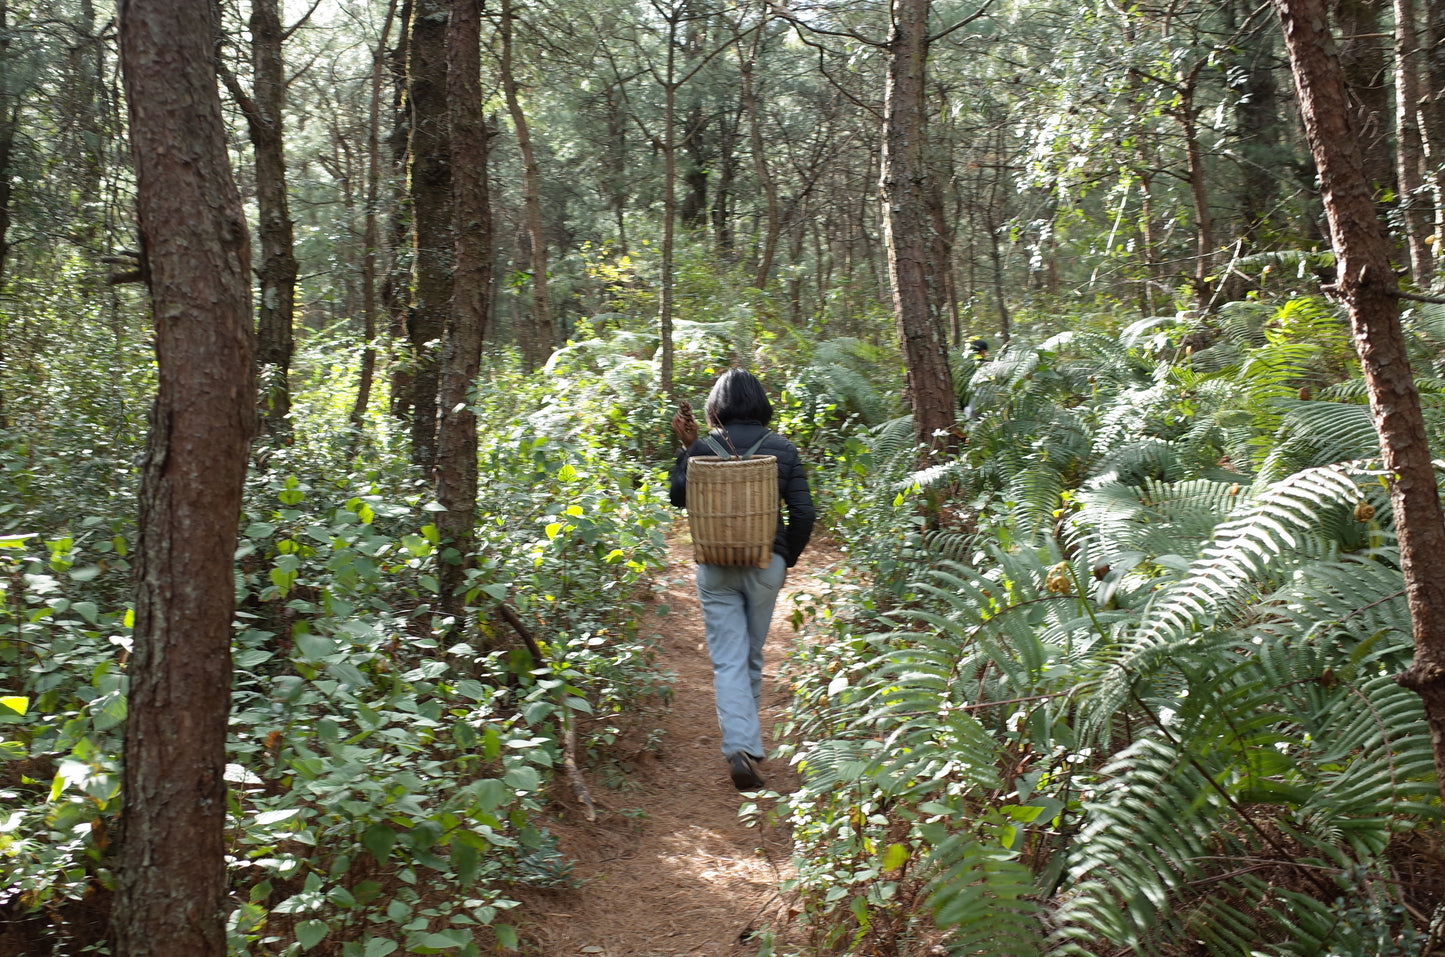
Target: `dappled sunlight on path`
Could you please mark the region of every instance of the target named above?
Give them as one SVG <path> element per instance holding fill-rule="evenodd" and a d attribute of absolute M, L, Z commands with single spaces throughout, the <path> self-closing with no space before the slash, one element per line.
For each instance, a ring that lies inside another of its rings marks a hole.
<path fill-rule="evenodd" d="M 604 787 L 598 774 L 588 773 L 592 793 L 603 813 L 590 825 L 573 808 L 548 824 L 575 865 L 576 888 L 523 893 L 525 915 L 518 914 L 532 953 L 553 957 L 581 954 L 623 957 L 752 957 L 772 933 L 779 954 L 800 953 L 805 937 L 777 886 L 792 874 L 790 833 L 766 814 L 777 801 L 763 798 L 761 819 L 752 827 L 739 819 L 739 809 L 750 800 L 733 789 L 721 754 L 702 622 L 694 588 L 691 559 L 686 547 L 673 545 L 669 566 L 660 573 L 664 591 L 643 622 L 643 633 L 659 636 L 659 667 L 676 675 L 670 708 L 660 713 L 661 747 L 638 755 L 619 787 Z M 788 705 L 787 693 L 774 679 L 796 633 L 791 624 L 794 592 L 817 590 L 816 573 L 839 556 L 811 548 L 791 571 L 776 609 L 768 646 L 762 718 L 765 742 Z M 770 760 L 763 767 L 769 788 L 785 793 L 798 785 L 795 772 L 782 761 Z"/>

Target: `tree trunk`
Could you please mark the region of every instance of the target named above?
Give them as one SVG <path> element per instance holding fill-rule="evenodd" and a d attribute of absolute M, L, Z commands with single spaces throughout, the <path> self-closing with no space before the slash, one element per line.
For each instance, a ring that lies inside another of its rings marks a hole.
<path fill-rule="evenodd" d="M 757 39 L 750 53 L 745 57 L 740 43 L 738 48 L 741 94 L 749 126 L 749 137 L 754 173 L 763 192 L 765 207 L 765 222 L 764 233 L 758 257 L 754 285 L 761 290 L 766 290 L 769 284 L 781 230 L 777 189 L 767 158 L 758 106 L 758 100 L 753 74 L 757 54 L 766 31 L 759 29 Z"/>
<path fill-rule="evenodd" d="M 1269 42 L 1262 34 L 1252 34 L 1239 45 L 1238 59 L 1234 63 L 1232 86 L 1236 89 L 1235 123 L 1241 159 L 1237 192 L 1241 231 L 1253 246 L 1260 244 L 1270 231 L 1279 191 L 1275 168 L 1280 158 L 1280 108 L 1277 84 L 1272 62 L 1274 58 Z M 1247 8 L 1240 13 L 1248 16 Z"/>
<path fill-rule="evenodd" d="M 702 225 L 709 203 L 709 186 L 708 137 L 710 122 L 703 110 L 701 102 L 695 99 L 687 113 L 686 127 L 680 143 L 685 156 L 682 177 L 684 189 L 678 208 L 678 216 L 683 227 L 691 231 Z"/>
<path fill-rule="evenodd" d="M 1341 35 L 1338 51 L 1354 127 L 1359 138 L 1365 176 L 1375 198 L 1394 190 L 1394 165 L 1388 139 L 1390 131 L 1390 111 L 1386 58 L 1379 24 L 1381 0 L 1331 0 Z"/>
<path fill-rule="evenodd" d="M 1331 50 L 1324 0 L 1276 0 L 1293 69 L 1306 131 L 1317 165 L 1337 263 L 1337 291 L 1350 313 L 1355 343 L 1364 369 L 1372 416 L 1380 438 L 1386 474 L 1392 475 L 1391 496 L 1407 598 L 1413 625 L 1416 660 L 1398 680 L 1422 696 L 1431 734 L 1439 785 L 1445 797 L 1445 574 L 1439 565 L 1445 553 L 1445 526 L 1421 410 L 1400 325 L 1396 280 L 1390 264 L 1387 236 L 1374 207 L 1372 185 L 1352 127 L 1344 75 Z"/>
<path fill-rule="evenodd" d="M 360 443 L 375 376 L 377 324 L 377 266 L 379 235 L 377 209 L 381 177 L 380 120 L 381 83 L 385 68 L 385 54 L 396 10 L 396 0 L 389 0 L 381 34 L 373 57 L 368 124 L 366 201 L 364 210 L 363 249 L 361 267 L 364 343 L 359 372 L 357 392 L 349 418 L 353 433 L 352 450 Z"/>
<path fill-rule="evenodd" d="M 294 351 L 293 323 L 295 288 L 298 273 L 289 208 L 283 141 L 283 118 L 286 83 L 282 53 L 283 36 L 279 0 L 253 0 L 250 23 L 254 74 L 253 102 L 242 101 L 255 154 L 257 207 L 261 260 L 258 275 L 260 285 L 257 312 L 257 359 L 261 381 L 260 403 L 263 429 L 267 435 L 282 436 L 290 433 L 289 367 Z"/>
<path fill-rule="evenodd" d="M 449 0 L 416 0 L 412 21 L 408 65 L 411 129 L 410 152 L 410 192 L 414 227 L 413 305 L 408 317 L 407 332 L 411 350 L 412 463 L 428 473 L 436 461 L 439 377 L 438 354 L 450 308 L 453 278 L 452 172 L 450 157 L 447 88 L 446 38 Z"/>
<path fill-rule="evenodd" d="M 12 213 L 12 161 L 15 132 L 18 119 L 18 103 L 12 101 L 7 70 L 0 69 L 0 289 L 3 285 L 9 250 L 8 235 Z M 8 0 L 0 0 L 0 65 L 9 63 L 11 37 L 8 20 L 9 6 Z M 7 386 L 0 380 L 0 429 L 9 428 L 9 417 L 5 398 Z M 0 342 L 0 375 L 8 368 L 2 342 Z"/>
<path fill-rule="evenodd" d="M 1445 238 L 1445 3 L 1432 2 L 1427 4 L 1426 61 L 1427 93 L 1421 97 L 1419 111 L 1423 118 L 1421 125 L 1429 168 L 1432 172 L 1430 182 L 1434 200 L 1434 235 Z M 1437 280 L 1432 275 L 1431 286 Z"/>
<path fill-rule="evenodd" d="M 472 566 L 478 483 L 476 416 L 472 410 L 472 392 L 479 370 L 491 291 L 492 229 L 487 177 L 488 147 L 480 84 L 480 0 L 453 0 L 447 35 L 447 92 L 450 105 L 455 257 L 452 310 L 442 355 L 436 481 L 438 502 L 445 510 L 437 516 L 443 547 L 438 576 L 441 609 L 458 623 L 465 607 L 466 570 Z"/>
<path fill-rule="evenodd" d="M 672 397 L 674 389 L 674 345 L 673 341 L 674 249 L 677 209 L 676 186 L 676 143 L 675 118 L 677 85 L 674 81 L 677 20 L 675 16 L 669 18 L 664 89 L 664 129 L 662 146 L 664 162 L 664 215 L 660 270 L 659 311 L 660 364 L 659 375 L 659 391 L 666 397 Z"/>
<path fill-rule="evenodd" d="M 184 955 L 226 955 L 225 769 L 231 674 L 230 644 L 235 590 L 233 562 L 249 439 L 255 426 L 254 344 L 250 304 L 250 247 L 240 197 L 230 172 L 218 90 L 211 6 L 188 0 L 126 0 L 120 4 L 120 51 L 137 179 L 137 205 L 155 328 L 158 386 L 141 483 L 134 640 L 125 735 L 123 838 L 114 915 L 116 955 Z"/>
<path fill-rule="evenodd" d="M 1431 249 L 1427 240 L 1431 231 L 1430 199 L 1426 184 L 1424 149 L 1418 106 L 1421 95 L 1420 70 L 1421 61 L 1416 32 L 1414 0 L 1394 0 L 1395 22 L 1396 168 L 1400 190 L 1400 207 L 1413 280 L 1417 286 L 1428 287 L 1433 270 Z"/>
<path fill-rule="evenodd" d="M 930 0 L 892 0 L 890 33 L 887 43 L 887 70 L 880 190 L 895 319 L 907 369 L 907 392 L 913 413 L 916 442 L 931 449 L 947 448 L 955 423 L 955 404 L 943 328 L 931 305 L 928 270 L 928 195 L 925 164 L 925 90 Z"/>
<path fill-rule="evenodd" d="M 411 283 L 413 250 L 409 241 L 413 224 L 408 172 L 410 166 L 412 121 L 407 76 L 414 0 L 401 0 L 397 15 L 399 27 L 397 45 L 387 52 L 387 69 L 392 81 L 392 118 L 388 149 L 391 166 L 389 217 L 386 246 L 390 254 L 390 266 L 382 280 L 381 303 L 387 319 L 388 350 L 407 350 L 408 315 L 411 309 Z M 405 425 L 412 418 L 413 376 L 411 365 L 406 361 L 392 361 L 390 373 L 390 413 Z"/>
<path fill-rule="evenodd" d="M 540 368 L 551 355 L 556 340 L 548 294 L 548 257 L 546 237 L 541 208 L 539 168 L 531 142 L 529 123 L 520 103 L 513 65 L 513 31 L 514 13 L 512 0 L 502 0 L 501 19 L 502 54 L 501 61 L 501 79 L 508 108 L 514 125 L 518 148 L 522 161 L 524 213 L 530 245 L 530 263 L 532 274 L 532 313 L 529 330 L 521 336 L 524 364 L 529 372 Z"/>
<path fill-rule="evenodd" d="M 1202 147 L 1199 141 L 1197 124 L 1198 110 L 1194 104 L 1198 75 L 1205 63 L 1201 62 L 1190 73 L 1181 88 L 1181 102 L 1177 116 L 1184 132 L 1190 189 L 1195 211 L 1196 254 L 1194 283 L 1196 300 L 1203 309 L 1212 300 L 1211 281 L 1215 243 L 1213 222 L 1207 190 Z"/>

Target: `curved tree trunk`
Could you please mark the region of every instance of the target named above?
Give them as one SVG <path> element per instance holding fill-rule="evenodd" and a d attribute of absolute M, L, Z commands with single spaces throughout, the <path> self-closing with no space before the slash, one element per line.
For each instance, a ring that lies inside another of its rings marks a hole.
<path fill-rule="evenodd" d="M 138 214 L 155 327 L 158 385 L 141 484 L 134 641 L 125 732 L 123 840 L 114 922 L 116 955 L 220 957 L 226 953 L 225 768 L 231 675 L 230 646 L 235 589 L 233 563 L 249 438 L 256 422 L 249 241 L 240 199 L 230 171 L 218 92 L 211 6 L 188 0 L 129 0 L 120 5 L 120 49 L 137 177 Z"/>
<path fill-rule="evenodd" d="M 1292 63 L 1305 127 L 1318 169 L 1337 262 L 1337 291 L 1350 313 L 1355 343 L 1364 369 L 1372 416 L 1380 438 L 1385 470 L 1392 476 L 1391 493 L 1402 568 L 1413 627 L 1416 658 L 1399 681 L 1422 696 L 1430 729 L 1440 789 L 1445 797 L 1445 573 L 1440 564 L 1445 552 L 1445 525 L 1419 400 L 1408 359 L 1400 321 L 1396 279 L 1390 263 L 1387 236 L 1373 205 L 1373 187 L 1352 126 L 1345 82 L 1339 63 L 1333 56 L 1323 0 L 1276 0 Z"/>
<path fill-rule="evenodd" d="M 529 123 L 520 103 L 513 65 L 513 32 L 514 12 L 511 0 L 502 0 L 500 33 L 502 37 L 501 79 L 509 112 L 513 121 L 518 148 L 522 161 L 524 213 L 530 245 L 533 294 L 530 327 L 521 337 L 524 363 L 529 372 L 545 364 L 555 344 L 553 322 L 548 293 L 548 261 L 547 244 L 541 208 L 539 167 L 532 146 Z"/>

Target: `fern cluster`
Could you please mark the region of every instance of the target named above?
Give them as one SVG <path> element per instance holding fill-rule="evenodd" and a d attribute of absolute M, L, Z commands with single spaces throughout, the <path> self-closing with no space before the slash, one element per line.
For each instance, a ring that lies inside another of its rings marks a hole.
<path fill-rule="evenodd" d="M 902 424 L 874 430 L 871 441 L 873 509 L 937 508 L 893 544 L 889 597 L 794 662 L 799 697 L 791 725 L 806 786 L 790 800 L 800 851 L 800 886 L 822 944 L 854 952 L 911 953 L 899 940 L 941 941 L 951 954 L 1425 954 L 1438 943 L 1444 897 L 1440 880 L 1406 880 L 1398 868 L 1407 848 L 1441 864 L 1439 792 L 1421 702 L 1394 681 L 1411 660 L 1411 635 L 1386 491 L 1361 390 L 1335 372 L 1340 318 L 1312 300 L 1268 312 L 1255 305 L 1228 312 L 1203 348 L 1182 346 L 1186 325 L 1151 319 L 1111 337 L 1076 332 L 1008 350 L 974 369 L 964 385 L 974 413 L 958 460 L 911 473 Z M 931 922 L 900 921 L 898 901 L 920 901 Z"/>

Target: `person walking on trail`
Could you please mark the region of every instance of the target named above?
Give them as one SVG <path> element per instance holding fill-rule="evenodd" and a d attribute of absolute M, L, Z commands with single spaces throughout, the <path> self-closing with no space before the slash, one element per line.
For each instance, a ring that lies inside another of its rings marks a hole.
<path fill-rule="evenodd" d="M 809 541 L 816 515 L 805 470 L 794 444 L 768 430 L 773 408 L 761 383 L 751 372 L 733 367 L 716 381 L 705 403 L 705 414 L 714 441 L 736 450 L 749 449 L 760 442 L 755 453 L 776 457 L 781 512 L 768 567 L 698 564 L 696 580 L 714 678 L 714 688 L 722 746 L 732 782 L 741 791 L 759 790 L 765 785 L 759 766 L 765 756 L 758 713 L 761 702 L 763 651 L 775 603 L 789 568 L 795 565 Z M 670 473 L 670 500 L 674 507 L 687 507 L 687 461 L 689 457 L 714 454 L 706 439 L 699 440 L 697 423 L 685 408 L 674 415 L 671 426 L 684 447 Z"/>

